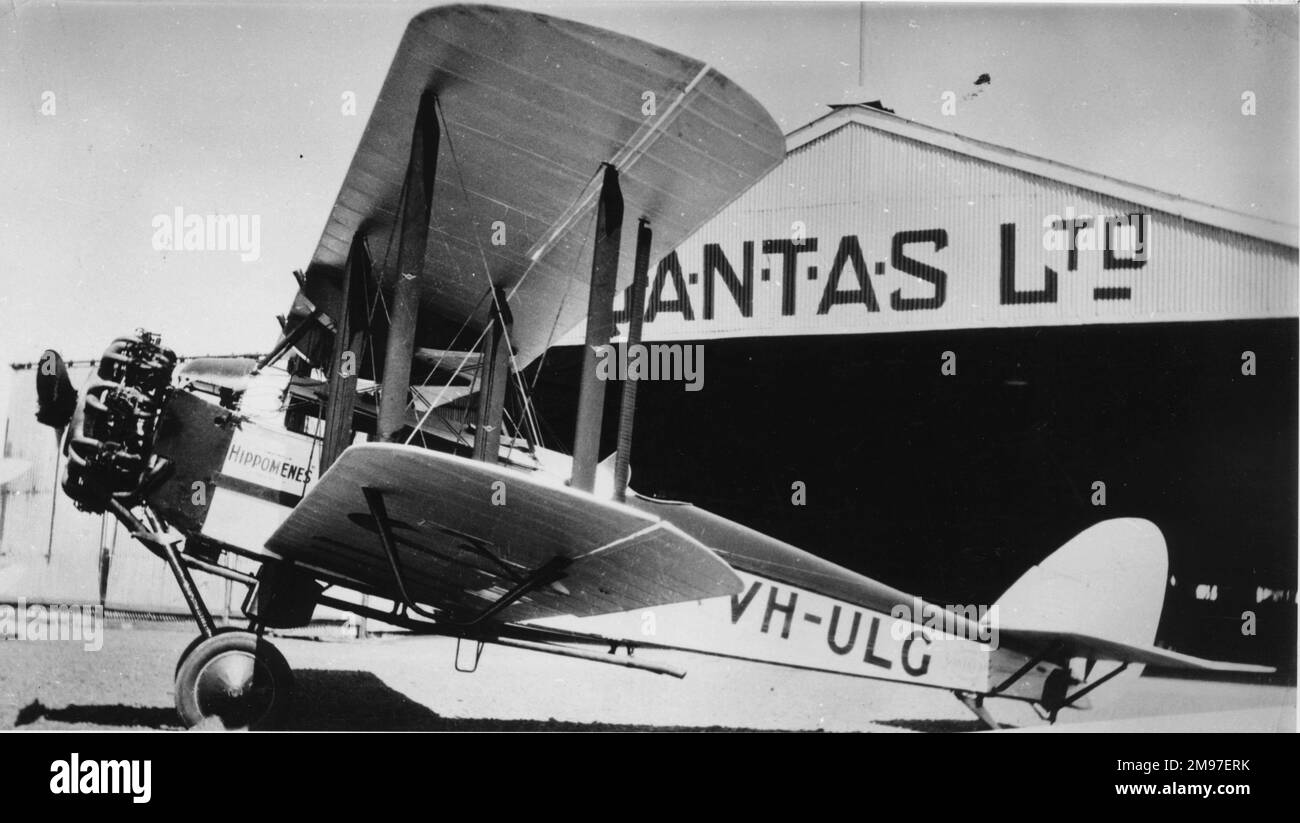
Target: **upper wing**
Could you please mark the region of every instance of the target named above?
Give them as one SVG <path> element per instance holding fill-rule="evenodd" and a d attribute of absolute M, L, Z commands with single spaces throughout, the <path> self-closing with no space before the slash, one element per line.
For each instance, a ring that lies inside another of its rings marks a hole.
<path fill-rule="evenodd" d="M 381 491 L 408 592 L 414 600 L 444 611 L 453 620 L 468 620 L 484 613 L 502 596 L 558 557 L 569 562 L 558 582 L 538 587 L 500 612 L 500 620 L 516 621 L 561 615 L 588 616 L 739 593 L 742 584 L 735 572 L 709 549 L 662 519 L 509 469 L 413 447 L 389 444 L 363 444 L 349 448 L 300 502 L 266 545 L 288 559 L 358 580 L 388 597 L 398 598 L 394 576 L 362 490 L 369 488 Z"/>
<path fill-rule="evenodd" d="M 784 139 L 776 123 L 752 97 L 701 62 L 627 36 L 535 13 L 487 6 L 443 6 L 418 14 L 407 28 L 303 282 L 302 296 L 328 315 L 335 310 L 343 268 L 353 236 L 362 225 L 378 279 L 388 285 L 396 276 L 396 215 L 420 96 L 427 86 L 439 96 L 442 130 L 422 286 L 420 345 L 441 348 L 469 345 L 488 320 L 490 285 L 506 289 L 514 316 L 512 339 L 520 368 L 585 317 L 600 163 L 617 167 L 625 205 L 619 289 L 630 283 L 637 217 L 649 219 L 654 233 L 652 260 L 664 255 L 776 165 L 784 155 Z M 301 316 L 307 306 L 299 299 L 293 311 Z"/>

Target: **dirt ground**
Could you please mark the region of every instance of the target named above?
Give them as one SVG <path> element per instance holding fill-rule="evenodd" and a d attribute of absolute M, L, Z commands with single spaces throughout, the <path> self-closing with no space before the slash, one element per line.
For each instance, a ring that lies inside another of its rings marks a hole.
<path fill-rule="evenodd" d="M 665 659 L 688 670 L 682 679 L 500 647 L 487 647 L 475 674 L 457 672 L 453 665 L 456 641 L 440 638 L 387 637 L 358 641 L 328 634 L 322 639 L 274 639 L 295 670 L 296 693 L 286 728 L 305 730 L 629 730 L 976 731 L 983 727 L 947 692 L 692 655 L 659 653 Z M 180 729 L 173 705 L 172 674 L 178 655 L 194 635 L 188 627 L 145 625 L 107 629 L 101 650 L 87 652 L 80 643 L 0 640 L 0 729 Z M 1064 713 L 1056 729 L 1122 728 L 1130 730 L 1230 729 L 1295 731 L 1295 688 L 1143 677 L 1109 705 Z M 1046 727 L 1025 704 L 993 700 L 988 704 L 1001 723 L 1030 730 Z"/>

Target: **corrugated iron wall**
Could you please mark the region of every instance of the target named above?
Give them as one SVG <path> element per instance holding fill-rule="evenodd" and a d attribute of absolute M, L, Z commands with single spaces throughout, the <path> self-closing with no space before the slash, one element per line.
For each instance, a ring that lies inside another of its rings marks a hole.
<path fill-rule="evenodd" d="M 1297 314 L 1297 249 L 1189 220 L 852 121 L 792 151 L 781 165 L 658 265 L 649 297 L 659 310 L 645 325 L 646 341 L 725 337 L 870 333 L 935 329 L 1293 317 Z M 31 370 L 14 373 L 3 454 L 31 462 L 30 472 L 0 490 L 0 600 L 99 601 L 101 547 L 108 546 L 112 557 L 106 600 L 129 608 L 184 611 L 166 568 L 97 516 L 80 513 L 57 490 L 57 448 L 52 431 L 36 423 L 34 382 Z M 1052 217 L 1137 214 L 1149 213 L 1147 261 L 1115 265 L 1102 251 L 1045 249 L 1044 221 Z M 225 582 L 198 576 L 213 610 L 224 610 Z M 1055 291 L 1048 291 L 1047 267 L 1055 273 Z M 707 306 L 706 287 L 712 283 L 713 301 Z M 1129 289 L 1123 298 L 1106 289 Z M 72 376 L 80 386 L 86 369 Z"/>
<path fill-rule="evenodd" d="M 25 597 L 29 602 L 101 603 L 101 561 L 106 548 L 109 560 L 104 602 L 108 607 L 146 611 L 188 613 L 167 567 L 125 535 L 114 519 L 79 511 L 58 487 L 61 459 L 54 431 L 36 422 L 35 371 L 30 367 L 16 367 L 12 374 L 3 454 L 32 464 L 25 474 L 0 488 L 0 602 L 12 602 Z M 224 613 L 227 587 L 223 581 L 199 574 L 195 579 L 214 614 Z M 80 387 L 91 370 L 87 367 L 69 369 L 73 385 Z M 233 590 L 233 611 L 237 615 L 244 587 Z"/>
<path fill-rule="evenodd" d="M 645 340 L 702 339 L 717 337 L 860 333 L 934 329 L 1210 320 L 1293 316 L 1297 314 L 1297 249 L 1186 219 L 852 121 L 790 152 L 784 163 L 676 250 L 686 301 L 680 300 L 669 263 L 661 263 L 648 300 L 659 294 L 659 311 L 645 326 Z M 1115 250 L 1111 259 L 1102 251 L 1082 248 L 1073 255 L 1063 246 L 1068 231 L 1050 232 L 1043 226 L 1053 217 L 1126 216 L 1146 213 L 1146 261 L 1135 260 L 1131 247 Z M 737 292 L 748 268 L 752 281 L 752 307 L 746 317 L 719 262 L 729 267 Z M 851 254 L 859 249 L 868 287 L 860 284 Z M 793 259 L 781 241 L 804 242 Z M 706 288 L 712 279 L 712 317 L 706 304 Z M 1055 289 L 1048 290 L 1047 266 L 1055 272 Z M 832 269 L 839 268 L 838 283 L 832 286 Z M 1008 297 L 1008 281 L 1017 293 Z"/>
<path fill-rule="evenodd" d="M 0 603 L 12 603 L 23 597 L 30 602 L 71 603 L 101 603 L 111 609 L 188 615 L 188 609 L 167 566 L 130 538 L 114 518 L 80 512 L 58 486 L 62 465 L 54 431 L 36 422 L 35 370 L 29 365 L 18 365 L 12 373 L 3 455 L 29 462 L 29 471 L 0 488 Z M 251 386 L 244 406 L 252 418 L 272 422 L 280 417 L 279 393 L 287 374 L 274 366 Z M 214 617 L 239 616 L 246 588 L 197 572 L 194 580 Z M 257 572 L 256 562 L 227 553 L 222 562 L 247 573 Z M 79 388 L 90 374 L 89 366 L 69 368 L 71 383 Z M 315 612 L 315 620 L 342 620 L 345 614 L 323 606 Z M 360 601 L 360 595 L 332 590 L 339 599 Z"/>
<path fill-rule="evenodd" d="M 43 559 L 52 552 L 52 534 L 73 532 L 80 538 L 98 540 L 99 518 L 76 512 L 70 500 L 56 492 L 62 464 L 55 431 L 36 422 L 35 368 L 17 366 L 12 373 L 10 400 L 5 429 L 4 457 L 23 460 L 29 467 L 26 472 L 0 489 L 0 558 L 10 562 L 0 562 L 1 571 L 15 558 L 24 563 L 36 557 Z M 89 373 L 88 367 L 75 367 L 69 370 L 74 385 L 80 385 Z"/>

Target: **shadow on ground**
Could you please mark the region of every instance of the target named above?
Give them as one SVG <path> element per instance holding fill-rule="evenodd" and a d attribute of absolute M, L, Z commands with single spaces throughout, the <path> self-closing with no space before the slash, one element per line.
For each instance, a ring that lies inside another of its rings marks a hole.
<path fill-rule="evenodd" d="M 300 670 L 295 673 L 295 694 L 289 714 L 280 729 L 290 731 L 672 731 L 683 732 L 716 731 L 750 732 L 759 730 L 718 726 L 661 726 L 572 722 L 553 720 L 507 720 L 487 718 L 450 718 L 441 716 L 387 685 L 372 673 L 360 671 Z M 19 711 L 13 725 L 15 729 L 52 724 L 83 725 L 98 728 L 145 728 L 161 730 L 179 730 L 180 723 L 174 708 L 115 705 L 71 705 L 52 709 L 35 700 Z"/>
<path fill-rule="evenodd" d="M 591 723 L 550 720 L 509 720 L 485 718 L 450 718 L 441 716 L 393 689 L 372 673 L 360 671 L 302 670 L 295 672 L 296 689 L 293 710 L 284 728 L 295 730 L 451 731 L 752 731 L 756 730 L 717 726 L 697 727 Z"/>
<path fill-rule="evenodd" d="M 919 719 L 874 720 L 879 725 L 902 729 L 916 732 L 939 733 L 973 732 L 988 731 L 988 727 L 981 721 L 977 720 Z M 999 723 L 999 729 L 1008 729 L 1019 728 L 1011 724 Z"/>
<path fill-rule="evenodd" d="M 179 729 L 181 724 L 174 709 L 170 708 L 115 705 L 70 705 L 60 708 L 46 707 L 38 701 L 34 701 L 18 711 L 13 725 L 16 730 L 43 721 L 53 723 L 72 724 L 105 727 L 167 729 Z"/>

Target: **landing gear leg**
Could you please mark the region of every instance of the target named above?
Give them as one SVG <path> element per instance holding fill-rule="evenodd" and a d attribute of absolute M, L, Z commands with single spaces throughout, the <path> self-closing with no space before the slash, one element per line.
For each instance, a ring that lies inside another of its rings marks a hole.
<path fill-rule="evenodd" d="M 260 626 L 256 632 L 229 627 L 217 628 L 175 543 L 164 539 L 156 529 L 148 528 L 119 501 L 109 500 L 108 507 L 130 530 L 133 536 L 166 561 L 174 576 L 201 634 L 186 648 L 178 661 L 175 673 L 175 702 L 178 713 L 186 726 L 232 730 L 272 728 L 283 714 L 292 694 L 292 671 L 282 654 L 262 637 Z"/>
<path fill-rule="evenodd" d="M 173 543 L 163 550 L 202 634 L 185 651 L 178 661 L 175 674 L 175 702 L 178 713 L 187 727 L 223 730 L 252 730 L 273 728 L 282 716 L 291 696 L 293 680 L 291 669 L 281 652 L 263 638 L 263 627 L 259 625 L 252 631 L 230 627 L 216 628 L 187 568 L 181 560 Z"/>
<path fill-rule="evenodd" d="M 971 694 L 960 691 L 954 691 L 955 696 L 982 722 L 991 730 L 997 730 L 1001 728 L 984 705 L 984 694 Z"/>
<path fill-rule="evenodd" d="M 273 728 L 283 715 L 291 696 L 293 679 L 289 664 L 277 649 L 254 632 L 242 630 L 220 632 L 199 641 L 180 662 L 175 680 L 175 697 L 177 710 L 187 727 L 224 730 L 252 730 Z"/>

